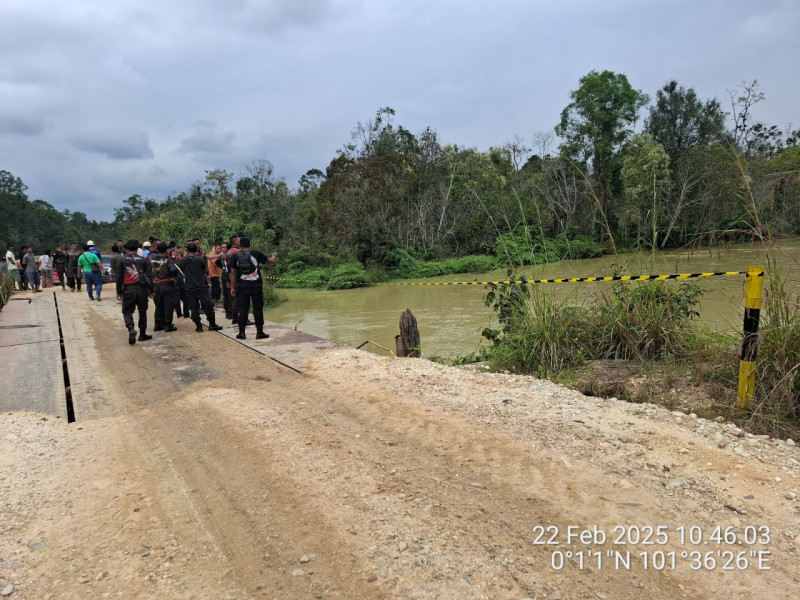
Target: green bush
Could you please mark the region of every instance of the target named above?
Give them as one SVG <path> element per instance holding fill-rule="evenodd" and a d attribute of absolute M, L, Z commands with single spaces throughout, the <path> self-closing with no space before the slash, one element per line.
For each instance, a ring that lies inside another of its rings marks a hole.
<path fill-rule="evenodd" d="M 370 283 L 366 273 L 362 264 L 357 262 L 351 262 L 337 266 L 330 271 L 329 280 L 327 285 L 328 289 L 334 290 L 339 289 L 350 289 L 356 287 L 361 287 Z"/>
<path fill-rule="evenodd" d="M 606 246 L 585 236 L 578 236 L 568 237 L 565 233 L 553 238 L 543 238 L 534 227 L 519 226 L 511 232 L 502 234 L 495 239 L 494 252 L 499 260 L 518 266 L 543 264 L 569 259 L 593 258 L 607 254 L 609 250 Z"/>

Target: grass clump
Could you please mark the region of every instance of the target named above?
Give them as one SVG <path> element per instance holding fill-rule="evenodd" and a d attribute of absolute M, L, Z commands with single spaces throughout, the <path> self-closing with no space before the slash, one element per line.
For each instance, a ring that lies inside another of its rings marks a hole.
<path fill-rule="evenodd" d="M 484 301 L 497 312 L 500 329 L 485 329 L 483 335 L 492 342 L 491 360 L 495 368 L 532 374 L 545 378 L 556 378 L 590 360 L 613 359 L 644 361 L 691 356 L 698 344 L 697 332 L 690 320 L 699 313 L 694 309 L 703 291 L 692 283 L 673 287 L 665 282 L 656 281 L 634 284 L 618 282 L 610 296 L 600 295 L 581 306 L 571 306 L 569 298 L 559 301 L 543 288 L 514 283 L 491 286 Z"/>

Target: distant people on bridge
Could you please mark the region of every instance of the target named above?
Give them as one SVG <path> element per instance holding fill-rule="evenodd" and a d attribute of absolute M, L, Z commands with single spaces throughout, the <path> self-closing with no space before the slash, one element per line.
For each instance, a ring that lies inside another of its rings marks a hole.
<path fill-rule="evenodd" d="M 168 247 L 166 243 L 160 242 L 156 248 L 156 253 L 151 253 L 148 258 L 152 272 L 155 306 L 154 320 L 155 324 L 153 331 L 159 331 L 172 332 L 177 330 L 173 323 L 173 313 L 180 299 L 177 283 L 178 270 L 172 258 L 168 253 Z"/>
<path fill-rule="evenodd" d="M 25 275 L 28 285 L 28 290 L 34 292 L 41 292 L 41 281 L 37 261 L 35 257 L 31 245 L 24 248 L 25 252 L 21 260 L 22 265 L 25 271 Z"/>
<path fill-rule="evenodd" d="M 66 275 L 67 259 L 68 259 L 64 243 L 60 243 L 52 255 L 54 269 L 58 277 L 59 283 L 64 291 L 66 288 Z"/>
<path fill-rule="evenodd" d="M 195 242 L 188 242 L 186 246 L 187 254 L 181 260 L 178 266 L 184 275 L 184 284 L 189 303 L 189 309 L 197 332 L 202 332 L 203 328 L 200 317 L 200 309 L 204 310 L 208 323 L 208 329 L 213 331 L 221 330 L 222 326 L 216 324 L 214 310 L 209 291 L 208 274 L 208 268 L 205 258 L 198 254 L 198 249 Z"/>
<path fill-rule="evenodd" d="M 70 243 L 70 250 L 67 251 L 67 283 L 72 293 L 76 291 L 80 292 L 83 279 L 83 273 L 81 268 L 78 264 L 78 261 L 82 253 L 78 249 L 77 243 Z"/>
<path fill-rule="evenodd" d="M 149 298 L 153 297 L 151 264 L 137 253 L 141 245 L 138 240 L 132 239 L 124 244 L 125 252 L 119 263 L 119 267 L 115 278 L 117 299 L 122 302 L 122 312 L 125 325 L 128 331 L 128 343 L 133 346 L 137 341 L 146 341 L 153 338 L 146 333 L 147 325 L 147 311 Z M 138 309 L 138 325 L 139 333 L 138 338 L 134 326 L 133 313 Z"/>
<path fill-rule="evenodd" d="M 239 239 L 240 249 L 231 257 L 230 264 L 231 295 L 238 300 L 238 324 L 239 332 L 235 338 L 240 339 L 246 339 L 245 329 L 248 322 L 249 307 L 252 300 L 256 332 L 256 339 L 264 339 L 270 336 L 263 331 L 264 324 L 263 305 L 263 282 L 260 272 L 260 264 L 270 263 L 274 264 L 278 258 L 275 252 L 269 257 L 258 251 L 250 249 L 250 238 L 244 237 Z"/>
<path fill-rule="evenodd" d="M 5 256 L 7 267 L 7 273 L 16 284 L 21 291 L 23 288 L 21 281 L 19 269 L 17 265 L 17 260 L 14 252 L 14 248 L 13 244 L 8 244 Z"/>
<path fill-rule="evenodd" d="M 87 288 L 87 292 L 90 300 L 94 300 L 101 301 L 102 281 L 102 263 L 100 257 L 95 253 L 91 251 L 91 247 L 88 243 L 83 247 L 83 251 L 77 261 L 78 267 L 82 272 Z"/>
<path fill-rule="evenodd" d="M 51 252 L 48 248 L 39 256 L 38 262 L 41 279 L 42 287 L 47 288 L 52 286 L 52 265 L 53 267 Z"/>

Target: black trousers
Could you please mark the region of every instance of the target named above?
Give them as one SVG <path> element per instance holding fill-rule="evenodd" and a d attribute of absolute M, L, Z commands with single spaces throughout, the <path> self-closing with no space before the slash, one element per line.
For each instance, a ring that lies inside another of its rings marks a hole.
<path fill-rule="evenodd" d="M 62 264 L 56 264 L 55 268 L 58 275 L 59 281 L 62 289 L 65 289 L 66 279 L 66 273 L 65 275 L 66 266 Z"/>
<path fill-rule="evenodd" d="M 210 277 L 211 292 L 211 296 L 212 302 L 216 304 L 219 300 L 221 294 L 220 285 L 220 277 Z"/>
<path fill-rule="evenodd" d="M 154 285 L 155 301 L 155 307 L 154 320 L 156 328 L 161 328 L 173 326 L 173 313 L 178 305 L 180 300 L 180 295 L 175 283 L 171 281 L 167 282 L 157 283 Z"/>
<path fill-rule="evenodd" d="M 240 330 L 244 330 L 248 319 L 248 314 L 251 301 L 252 301 L 254 320 L 258 331 L 263 330 L 264 321 L 263 310 L 264 303 L 263 294 L 263 289 L 259 280 L 259 285 L 250 287 L 241 285 L 237 286 L 237 294 L 236 299 L 238 303 L 238 325 Z"/>
<path fill-rule="evenodd" d="M 81 290 L 83 279 L 83 273 L 76 270 L 69 270 L 67 273 L 67 285 L 72 289 L 77 289 L 77 292 Z"/>
<path fill-rule="evenodd" d="M 231 316 L 231 315 L 235 314 L 232 308 L 232 298 L 230 292 L 230 286 L 228 281 L 222 281 L 223 307 L 227 318 Z"/>
<path fill-rule="evenodd" d="M 186 294 L 188 298 L 188 307 L 191 313 L 191 319 L 196 323 L 200 323 L 200 308 L 205 314 L 209 323 L 215 323 L 215 319 L 213 307 L 208 288 L 201 288 L 197 289 L 186 289 Z"/>
<path fill-rule="evenodd" d="M 138 308 L 138 327 L 141 333 L 147 329 L 147 309 L 149 301 L 149 290 L 137 283 L 125 285 L 123 289 L 122 312 L 125 324 L 129 330 L 134 328 L 133 312 Z"/>

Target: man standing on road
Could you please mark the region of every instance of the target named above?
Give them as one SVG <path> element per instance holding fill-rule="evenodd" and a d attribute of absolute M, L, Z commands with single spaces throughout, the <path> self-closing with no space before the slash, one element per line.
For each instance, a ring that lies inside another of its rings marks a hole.
<path fill-rule="evenodd" d="M 125 324 L 128 331 L 128 343 L 133 346 L 137 340 L 133 317 L 134 311 L 138 309 L 138 322 L 139 332 L 138 341 L 146 341 L 153 338 L 146 333 L 147 323 L 147 310 L 149 299 L 153 296 L 152 287 L 152 274 L 150 268 L 150 263 L 138 255 L 139 241 L 132 239 L 125 243 L 125 255 L 119 260 L 119 266 L 116 276 L 116 289 L 117 299 L 122 301 L 122 312 Z"/>
<path fill-rule="evenodd" d="M 202 332 L 203 328 L 200 318 L 200 307 L 204 312 L 208 321 L 208 329 L 214 331 L 220 330 L 223 328 L 216 324 L 214 311 L 208 288 L 208 270 L 205 258 L 199 255 L 197 245 L 193 242 L 188 242 L 186 246 L 187 254 L 180 262 L 178 266 L 184 274 L 184 284 L 189 303 L 189 308 L 191 312 L 191 317 L 196 326 L 196 332 Z"/>
<path fill-rule="evenodd" d="M 245 330 L 248 320 L 249 305 L 252 299 L 254 319 L 257 331 L 256 339 L 264 339 L 270 336 L 263 331 L 264 324 L 263 307 L 263 280 L 259 271 L 259 264 L 276 263 L 277 255 L 274 251 L 270 258 L 258 251 L 250 249 L 250 239 L 243 236 L 240 240 L 240 250 L 231 257 L 230 268 L 231 293 L 238 301 L 238 322 L 239 332 L 235 338 L 240 339 L 246 339 Z"/>
<path fill-rule="evenodd" d="M 225 313 L 225 319 L 232 319 L 236 316 L 232 313 L 231 304 L 230 287 L 229 268 L 229 264 L 227 252 L 230 248 L 230 244 L 226 243 L 222 251 L 214 263 L 220 271 L 220 279 L 221 289 L 223 296 L 223 306 Z M 238 315 L 235 317 L 238 319 Z"/>
<path fill-rule="evenodd" d="M 218 304 L 220 296 L 220 285 L 221 269 L 216 263 L 217 259 L 222 255 L 222 247 L 220 243 L 215 243 L 210 253 L 206 255 L 208 266 L 209 276 L 211 288 L 211 299 L 215 308 Z"/>
<path fill-rule="evenodd" d="M 178 270 L 172 259 L 167 253 L 168 245 L 162 242 L 156 248 L 157 254 L 151 253 L 148 259 L 152 268 L 155 302 L 155 324 L 154 331 L 172 332 L 178 330 L 173 324 L 173 314 L 179 301 L 179 293 L 177 287 Z"/>
<path fill-rule="evenodd" d="M 14 254 L 14 246 L 10 244 L 7 247 L 7 251 L 5 255 L 9 275 L 19 288 L 21 291 L 22 289 L 20 274 L 16 264 L 16 258 Z"/>
<path fill-rule="evenodd" d="M 41 277 L 42 285 L 45 288 L 52 287 L 52 258 L 50 252 L 51 252 L 48 248 L 39 258 L 39 268 Z"/>
<path fill-rule="evenodd" d="M 59 243 L 57 248 L 53 253 L 52 257 L 55 270 L 58 276 L 59 282 L 64 291 L 66 287 L 66 276 L 67 256 L 64 243 Z"/>
<path fill-rule="evenodd" d="M 229 269 L 233 255 L 239 251 L 240 245 L 240 236 L 231 236 L 226 254 L 227 256 Z M 238 323 L 238 302 L 236 296 L 230 293 L 230 307 L 231 319 L 233 323 Z M 229 290 L 233 289 L 233 281 L 229 281 Z"/>
<path fill-rule="evenodd" d="M 83 275 L 87 288 L 87 292 L 90 300 L 102 301 L 101 295 L 102 287 L 102 264 L 100 259 L 95 253 L 91 252 L 91 248 L 88 244 L 83 247 L 84 251 L 78 258 L 77 264 Z"/>
<path fill-rule="evenodd" d="M 101 252 L 94 246 L 94 242 L 90 240 L 86 242 L 89 247 L 89 251 L 96 255 L 100 260 L 101 258 Z"/>
<path fill-rule="evenodd" d="M 78 261 L 81 254 L 77 247 L 77 243 L 71 243 L 70 249 L 67 253 L 67 282 L 72 292 L 81 291 L 82 280 L 83 276 L 81 271 L 78 265 Z"/>
<path fill-rule="evenodd" d="M 27 246 L 25 249 L 25 253 L 21 259 L 21 263 L 25 271 L 25 274 L 29 290 L 33 292 L 41 292 L 40 285 L 40 276 L 36 259 L 31 246 Z"/>

